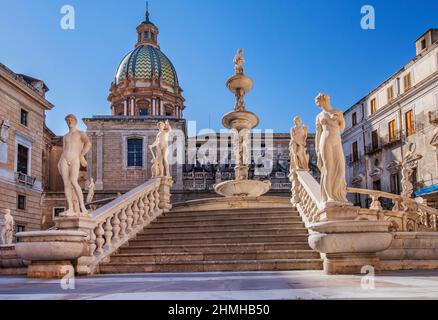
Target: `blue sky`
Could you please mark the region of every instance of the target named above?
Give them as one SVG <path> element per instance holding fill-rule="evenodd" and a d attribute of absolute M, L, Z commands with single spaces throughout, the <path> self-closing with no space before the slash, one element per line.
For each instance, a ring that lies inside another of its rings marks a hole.
<path fill-rule="evenodd" d="M 160 29 L 159 42 L 162 50 L 175 65 L 186 100 L 185 119 L 196 120 L 198 129 L 210 127 L 217 130 L 221 128 L 221 116 L 233 108 L 233 98 L 224 85 L 233 70 L 232 59 L 238 47 L 245 49 L 246 74 L 254 79 L 255 86 L 246 99 L 248 109 L 257 113 L 261 117 L 260 129 L 272 129 L 276 132 L 288 132 L 294 116 L 300 115 L 313 131 L 314 118 L 318 111 L 314 104 L 314 98 L 319 91 L 331 94 L 333 107 L 345 110 L 400 68 L 415 55 L 414 41 L 429 28 L 438 26 L 438 0 L 399 1 L 391 0 L 379 1 L 363 0 L 300 1 L 284 0 L 261 1 L 251 0 L 149 0 L 151 19 Z M 133 49 L 136 38 L 135 28 L 144 18 L 145 0 L 117 0 L 0 0 L 0 61 L 18 73 L 24 73 L 44 80 L 51 90 L 47 97 L 56 107 L 46 115 L 48 126 L 58 135 L 67 131 L 62 118 L 71 111 L 80 117 L 109 114 L 108 91 L 118 65 L 126 53 Z M 60 28 L 60 8 L 68 3 L 76 8 L 76 29 L 67 31 Z M 376 30 L 362 30 L 360 8 L 366 4 L 374 5 L 376 13 Z"/>

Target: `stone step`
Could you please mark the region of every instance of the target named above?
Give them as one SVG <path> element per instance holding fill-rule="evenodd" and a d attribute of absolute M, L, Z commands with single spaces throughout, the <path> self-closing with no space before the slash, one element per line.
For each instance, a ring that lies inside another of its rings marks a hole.
<path fill-rule="evenodd" d="M 196 223 L 208 223 L 212 221 L 227 221 L 239 223 L 239 222 L 247 224 L 249 223 L 266 222 L 275 222 L 279 223 L 284 222 L 302 222 L 301 217 L 297 216 L 287 216 L 283 215 L 265 216 L 259 214 L 258 216 L 253 216 L 249 217 L 247 216 L 243 217 L 225 216 L 207 216 L 201 217 L 183 217 L 173 216 L 159 217 L 154 223 L 164 224 L 180 222 L 193 224 Z"/>
<path fill-rule="evenodd" d="M 215 230 L 187 230 L 183 231 L 170 228 L 166 231 L 153 229 L 144 229 L 142 232 L 138 233 L 136 238 L 139 240 L 150 239 L 155 239 L 158 237 L 169 237 L 182 239 L 189 237 L 220 236 L 227 237 L 230 235 L 259 235 L 280 236 L 299 235 L 308 234 L 307 228 L 262 228 L 253 230 L 249 229 L 243 229 L 231 226 L 226 228 L 219 228 Z"/>
<path fill-rule="evenodd" d="M 263 271 L 286 270 L 322 270 L 322 259 L 276 259 L 274 260 L 244 260 L 232 261 L 228 260 L 212 261 L 169 262 L 157 263 L 153 262 L 149 263 L 138 262 L 110 263 L 101 264 L 100 268 L 100 272 L 105 274 L 114 273 L 124 273 L 167 272 L 214 272 L 247 271 Z"/>
<path fill-rule="evenodd" d="M 188 209 L 184 211 L 169 212 L 164 215 L 166 216 L 174 215 L 191 217 L 193 216 L 212 215 L 234 215 L 257 214 L 261 214 L 259 213 L 268 214 L 290 214 L 299 215 L 298 211 L 293 208 L 263 208 L 259 209 L 253 208 L 246 208 L 244 209 L 232 209 L 210 210 L 196 211 Z"/>
<path fill-rule="evenodd" d="M 158 263 L 188 261 L 210 261 L 233 260 L 262 260 L 285 259 L 318 259 L 321 257 L 318 253 L 311 250 L 272 250 L 268 251 L 257 251 L 235 252 L 215 252 L 211 253 L 197 252 L 188 253 L 182 252 L 156 253 L 144 253 L 140 254 L 126 253 L 120 253 L 112 256 L 110 262 L 111 263 L 140 262 L 153 262 Z"/>
<path fill-rule="evenodd" d="M 0 276 L 17 276 L 26 275 L 27 273 L 27 267 L 15 267 L 13 268 L 0 268 Z"/>
<path fill-rule="evenodd" d="M 158 253 L 181 252 L 185 252 L 189 253 L 194 252 L 202 252 L 206 253 L 211 252 L 235 252 L 258 251 L 281 250 L 310 250 L 310 248 L 307 241 L 303 242 L 281 242 L 259 243 L 229 243 L 225 244 L 221 243 L 217 244 L 193 244 L 157 245 L 143 245 L 132 242 L 118 249 L 120 253 Z"/>
<path fill-rule="evenodd" d="M 234 235 L 220 236 L 209 236 L 209 235 L 200 237 L 194 236 L 190 236 L 182 237 L 184 236 L 167 237 L 154 235 L 150 236 L 140 235 L 134 240 L 129 241 L 138 245 L 174 244 L 190 244 L 213 243 L 248 243 L 271 242 L 305 242 L 309 239 L 307 234 L 299 235 L 280 235 L 276 236 L 264 235 L 246 235 L 232 234 Z"/>
<path fill-rule="evenodd" d="M 193 230 L 199 230 L 208 231 L 221 230 L 232 227 L 242 229 L 248 230 L 252 230 L 268 228 L 276 228 L 280 229 L 285 228 L 305 228 L 305 227 L 303 222 L 295 222 L 273 223 L 267 222 L 246 224 L 242 223 L 238 224 L 226 221 L 221 221 L 208 224 L 162 224 L 154 223 L 145 228 L 143 232 L 155 230 L 165 231 L 170 230 L 184 231 Z"/>

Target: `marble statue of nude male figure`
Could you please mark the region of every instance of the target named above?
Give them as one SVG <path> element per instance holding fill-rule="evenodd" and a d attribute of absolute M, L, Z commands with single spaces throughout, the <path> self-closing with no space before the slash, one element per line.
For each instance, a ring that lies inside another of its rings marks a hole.
<path fill-rule="evenodd" d="M 63 180 L 66 199 L 67 199 L 68 207 L 67 211 L 61 214 L 61 216 L 84 216 L 88 215 L 87 209 L 85 207 L 83 193 L 78 181 L 81 164 L 85 168 L 87 163 L 85 156 L 89 151 L 91 147 L 91 143 L 87 135 L 83 132 L 76 129 L 77 119 L 74 115 L 68 115 L 65 119 L 70 131 L 63 137 L 63 151 L 58 164 L 58 168 Z M 75 205 L 75 201 L 78 201 L 79 209 Z"/>

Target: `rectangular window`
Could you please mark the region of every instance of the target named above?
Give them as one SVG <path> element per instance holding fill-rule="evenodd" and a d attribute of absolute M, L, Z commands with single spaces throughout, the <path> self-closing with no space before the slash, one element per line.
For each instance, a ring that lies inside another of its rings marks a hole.
<path fill-rule="evenodd" d="M 387 98 L 389 104 L 393 99 L 394 97 L 394 93 L 393 86 L 389 86 L 387 89 Z"/>
<path fill-rule="evenodd" d="M 414 132 L 414 119 L 413 110 L 411 110 L 405 113 L 405 123 L 406 135 L 409 136 L 413 134 Z"/>
<path fill-rule="evenodd" d="M 142 116 L 147 116 L 148 114 L 148 110 L 146 108 L 143 108 L 139 109 L 139 115 Z"/>
<path fill-rule="evenodd" d="M 357 123 L 357 114 L 355 111 L 352 115 L 352 126 L 355 126 Z"/>
<path fill-rule="evenodd" d="M 388 132 L 389 140 L 390 142 L 395 140 L 396 136 L 396 131 L 395 120 L 391 120 L 388 124 Z"/>
<path fill-rule="evenodd" d="M 21 110 L 20 119 L 20 123 L 25 126 L 29 125 L 28 124 L 28 112 L 26 110 L 22 109 Z"/>
<path fill-rule="evenodd" d="M 390 183 L 391 193 L 396 194 L 400 194 L 400 181 L 399 174 L 397 173 L 390 175 Z"/>
<path fill-rule="evenodd" d="M 374 114 L 377 110 L 377 103 L 376 98 L 373 98 L 370 102 L 370 110 L 371 114 Z"/>
<path fill-rule="evenodd" d="M 374 130 L 373 132 L 372 130 L 372 149 L 375 150 L 379 147 L 378 130 Z"/>
<path fill-rule="evenodd" d="M 355 141 L 354 143 L 353 141 L 352 148 L 352 157 L 353 155 L 352 159 L 354 162 L 359 160 L 358 145 L 357 141 Z"/>
<path fill-rule="evenodd" d="M 404 92 L 406 92 L 410 90 L 411 88 L 411 76 L 409 72 L 408 74 L 407 74 L 403 77 L 404 85 Z"/>
<path fill-rule="evenodd" d="M 128 148 L 127 149 L 127 163 L 128 167 L 143 167 L 143 139 L 138 138 L 134 138 L 132 139 L 128 139 L 127 144 Z"/>
<path fill-rule="evenodd" d="M 17 157 L 17 172 L 19 172 L 28 175 L 28 171 L 29 153 L 29 149 L 26 147 L 22 145 L 18 144 Z"/>
<path fill-rule="evenodd" d="M 20 210 L 26 210 L 26 196 L 22 195 L 18 195 L 17 198 L 17 209 Z"/>

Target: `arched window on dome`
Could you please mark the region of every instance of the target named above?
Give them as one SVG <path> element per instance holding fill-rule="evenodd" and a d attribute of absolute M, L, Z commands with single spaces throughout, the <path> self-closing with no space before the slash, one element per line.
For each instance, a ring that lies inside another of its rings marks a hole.
<path fill-rule="evenodd" d="M 136 102 L 136 109 L 135 114 L 138 116 L 147 116 L 152 114 L 150 104 L 150 102 L 146 100 L 141 100 Z"/>
<path fill-rule="evenodd" d="M 143 39 L 146 40 L 150 39 L 149 38 L 149 31 L 145 31 L 143 35 Z"/>

